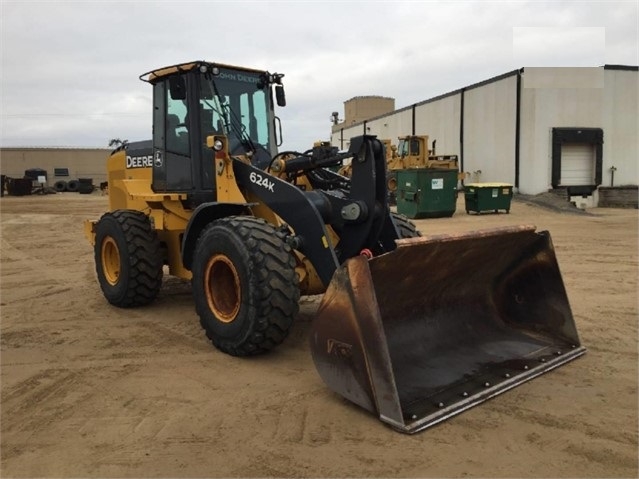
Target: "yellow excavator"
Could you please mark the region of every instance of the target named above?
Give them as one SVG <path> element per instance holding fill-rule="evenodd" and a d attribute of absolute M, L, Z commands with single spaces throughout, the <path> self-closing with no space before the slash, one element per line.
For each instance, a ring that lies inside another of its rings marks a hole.
<path fill-rule="evenodd" d="M 422 237 L 413 223 L 389 210 L 386 191 L 386 160 L 382 143 L 372 135 L 352 138 L 347 153 L 321 143 L 306 152 L 276 151 L 283 138 L 274 106 L 285 106 L 283 74 L 204 61 L 194 61 L 152 70 L 139 77 L 153 87 L 153 139 L 122 144 L 108 157 L 109 210 L 98 219 L 85 221 L 85 233 L 94 248 L 97 279 L 107 302 L 122 308 L 148 305 L 159 295 L 164 274 L 191 280 L 195 307 L 205 334 L 219 350 L 236 357 L 265 353 L 283 342 L 297 315 L 300 295 L 324 293 L 310 331 L 310 350 L 319 375 L 335 392 L 376 414 L 384 422 L 401 432 L 415 433 L 583 354 L 549 234 L 526 225 L 455 235 Z M 349 179 L 330 170 L 349 158 L 353 175 Z"/>

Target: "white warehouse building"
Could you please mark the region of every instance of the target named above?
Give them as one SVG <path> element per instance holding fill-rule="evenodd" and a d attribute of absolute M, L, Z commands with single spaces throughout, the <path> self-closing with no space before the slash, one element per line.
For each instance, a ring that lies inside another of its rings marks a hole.
<path fill-rule="evenodd" d="M 600 193 L 613 187 L 630 188 L 635 204 L 639 177 L 639 145 L 637 135 L 639 128 L 639 70 L 637 66 L 607 65 L 593 68 L 562 68 L 526 67 L 396 110 L 361 121 L 337 123 L 332 127 L 331 144 L 347 150 L 350 138 L 366 133 L 396 142 L 398 137 L 409 135 L 428 135 L 430 140 L 436 140 L 436 154 L 457 154 L 466 182 L 501 182 L 513 184 L 516 192 L 533 195 L 553 190 L 566 191 L 568 197 L 586 198 L 591 206 L 598 206 Z"/>

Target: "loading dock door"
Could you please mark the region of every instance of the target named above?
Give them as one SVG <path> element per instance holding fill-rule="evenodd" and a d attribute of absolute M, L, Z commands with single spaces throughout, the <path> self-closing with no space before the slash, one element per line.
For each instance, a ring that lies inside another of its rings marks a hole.
<path fill-rule="evenodd" d="M 579 190 L 581 194 L 590 194 L 601 184 L 603 156 L 603 130 L 599 128 L 565 127 L 553 127 L 552 132 L 552 173 L 551 184 L 553 188 L 567 187 L 574 191 Z"/>
<path fill-rule="evenodd" d="M 561 167 L 560 186 L 570 186 L 591 185 L 595 185 L 595 149 L 594 145 L 587 143 L 565 143 L 561 145 Z"/>

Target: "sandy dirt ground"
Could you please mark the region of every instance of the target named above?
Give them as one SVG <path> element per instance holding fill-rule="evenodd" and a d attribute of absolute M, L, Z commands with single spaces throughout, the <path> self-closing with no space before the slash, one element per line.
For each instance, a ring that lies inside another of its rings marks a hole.
<path fill-rule="evenodd" d="M 271 354 L 253 359 L 234 359 L 215 350 L 201 331 L 187 282 L 167 278 L 155 304 L 135 310 L 120 310 L 106 303 L 95 279 L 93 250 L 83 236 L 82 221 L 98 217 L 108 207 L 105 196 L 65 193 L 51 196 L 5 197 L 1 199 L 1 477 L 637 477 L 638 369 L 637 344 L 638 210 L 594 209 L 587 215 L 559 213 L 514 200 L 510 214 L 466 215 L 461 201 L 453 218 L 418 220 L 416 225 L 425 233 L 445 233 L 516 224 L 534 224 L 551 232 L 582 343 L 589 349 L 585 356 L 412 437 L 396 432 L 326 388 L 316 372 L 307 346 L 309 326 L 319 298 L 302 298 L 300 316 L 286 342 Z"/>

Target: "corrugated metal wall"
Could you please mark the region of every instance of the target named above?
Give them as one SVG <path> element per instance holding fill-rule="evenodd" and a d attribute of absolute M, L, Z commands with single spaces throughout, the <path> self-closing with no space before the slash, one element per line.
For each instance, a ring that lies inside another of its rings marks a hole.
<path fill-rule="evenodd" d="M 615 166 L 614 181 L 615 186 L 639 184 L 639 75 L 637 71 L 612 70 L 606 69 L 604 74 L 603 126 L 604 130 L 602 186 L 610 186 L 611 176 L 610 168 Z"/>
<path fill-rule="evenodd" d="M 501 80 L 493 82 L 468 90 L 464 92 L 463 154 L 464 168 L 466 175 L 466 181 L 475 182 L 496 182 L 515 183 L 515 162 L 516 116 L 517 112 L 516 98 L 517 78 L 515 74 Z"/>
<path fill-rule="evenodd" d="M 455 94 L 435 101 L 416 105 L 415 113 L 416 134 L 421 135 L 428 135 L 431 143 L 436 139 L 436 153 L 444 155 L 451 154 L 455 154 L 459 155 L 459 141 L 460 137 L 459 133 L 461 114 L 461 95 Z"/>
<path fill-rule="evenodd" d="M 639 73 L 636 67 L 608 66 L 591 68 L 526 68 L 517 70 L 365 122 L 367 133 L 396 142 L 398 137 L 413 133 L 429 135 L 431 141 L 436 139 L 438 154 L 460 154 L 467 181 L 498 181 L 518 185 L 519 191 L 526 194 L 537 194 L 551 189 L 552 162 L 552 129 L 578 127 L 603 129 L 603 165 L 602 185 L 609 186 L 611 166 L 616 167 L 615 185 L 637 185 L 639 181 L 638 165 L 639 149 L 637 134 L 639 127 Z M 347 150 L 349 138 L 363 134 L 364 124 L 360 123 L 334 132 L 331 137 L 333 145 Z M 518 133 L 518 77 L 521 73 L 519 104 L 519 129 Z"/>
<path fill-rule="evenodd" d="M 603 124 L 603 68 L 525 68 L 522 76 L 521 109 L 520 192 L 527 194 L 537 194 L 551 189 L 552 153 L 552 128 L 584 127 L 589 128 L 604 128 L 604 143 L 606 139 L 606 131 Z"/>

